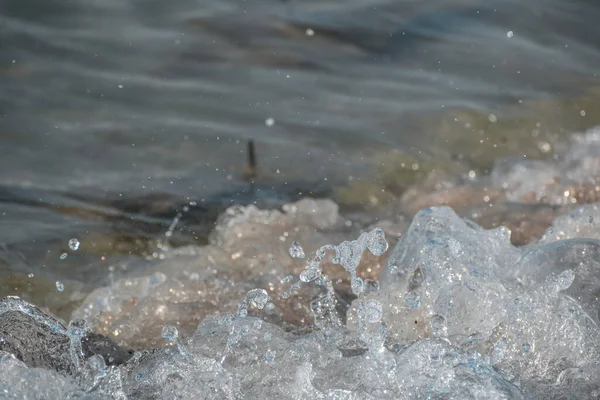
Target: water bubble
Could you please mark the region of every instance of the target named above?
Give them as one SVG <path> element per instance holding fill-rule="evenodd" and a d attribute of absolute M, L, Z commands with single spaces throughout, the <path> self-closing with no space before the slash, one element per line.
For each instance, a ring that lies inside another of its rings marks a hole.
<path fill-rule="evenodd" d="M 370 232 L 370 238 L 368 248 L 371 253 L 376 256 L 381 256 L 386 252 L 388 248 L 388 244 L 385 238 L 385 234 L 383 230 L 379 228 L 375 228 L 374 230 Z"/>
<path fill-rule="evenodd" d="M 251 305 L 259 309 L 263 309 L 268 302 L 269 298 L 268 293 L 263 289 L 254 289 L 247 292 L 245 298 L 239 303 L 238 308 L 237 315 L 241 317 L 247 317 L 247 307 Z"/>
<path fill-rule="evenodd" d="M 497 116 L 494 114 L 489 114 L 488 119 L 489 121 L 493 123 L 497 122 Z"/>
<path fill-rule="evenodd" d="M 528 353 L 531 349 L 531 345 L 527 343 L 526 343 L 522 345 L 521 351 L 524 353 Z"/>
<path fill-rule="evenodd" d="M 288 275 L 286 276 L 282 279 L 282 283 L 289 283 L 293 281 L 294 280 L 294 276 L 292 275 Z"/>
<path fill-rule="evenodd" d="M 289 253 L 292 258 L 300 259 L 305 258 L 305 253 L 303 249 L 300 244 L 296 241 L 293 241 L 289 249 Z"/>
<path fill-rule="evenodd" d="M 508 38 L 512 38 L 514 36 L 514 32 L 512 31 L 508 31 L 506 35 Z"/>
<path fill-rule="evenodd" d="M 580 113 L 581 116 L 584 117 L 586 116 L 586 112 L 585 110 L 581 110 Z"/>
<path fill-rule="evenodd" d="M 446 336 L 447 334 L 446 318 L 441 315 L 437 314 L 433 316 L 432 317 L 430 321 L 430 325 L 432 333 L 435 336 Z"/>
<path fill-rule="evenodd" d="M 63 292 L 64 288 L 64 286 L 62 282 L 60 281 L 56 281 L 56 287 L 59 292 Z"/>
<path fill-rule="evenodd" d="M 364 318 L 371 323 L 376 323 L 382 320 L 383 312 L 382 305 L 379 301 L 373 300 L 368 300 L 363 303 L 362 311 Z"/>
<path fill-rule="evenodd" d="M 67 253 L 62 253 L 59 258 L 62 260 L 66 259 L 68 255 Z"/>
<path fill-rule="evenodd" d="M 306 31 L 306 35 L 311 37 L 314 36 L 314 30 L 309 28 L 307 28 Z"/>
<path fill-rule="evenodd" d="M 166 325 L 162 328 L 161 333 L 161 335 L 163 339 L 171 341 L 178 339 L 178 331 L 176 327 L 171 325 Z"/>
<path fill-rule="evenodd" d="M 272 127 L 274 125 L 275 121 L 273 118 L 270 117 L 265 120 L 265 125 L 268 127 Z"/>
<path fill-rule="evenodd" d="M 184 358 L 188 358 L 188 355 L 183 344 L 179 338 L 179 334 L 177 328 L 171 325 L 166 325 L 161 329 L 161 334 L 162 338 L 171 342 L 175 343 L 180 354 Z"/>
<path fill-rule="evenodd" d="M 588 222 L 591 223 L 595 222 L 594 221 L 594 220 L 593 216 L 589 216 L 588 218 Z"/>
<path fill-rule="evenodd" d="M 565 290 L 569 288 L 572 284 L 575 278 L 575 275 L 572 270 L 566 270 L 559 274 L 559 275 L 557 279 L 557 285 L 558 283 L 559 290 Z"/>
<path fill-rule="evenodd" d="M 396 258 L 390 257 L 388 261 L 388 268 L 390 272 L 390 273 L 394 274 L 398 272 L 399 268 L 397 264 Z"/>
<path fill-rule="evenodd" d="M 351 289 L 353 293 L 357 295 L 363 292 L 364 283 L 362 279 L 358 277 L 357 277 L 353 279 L 352 280 L 351 285 Z"/>
<path fill-rule="evenodd" d="M 76 238 L 71 238 L 68 243 L 71 250 L 76 251 L 79 249 L 80 245 L 80 241 Z"/>
<path fill-rule="evenodd" d="M 320 273 L 320 271 L 316 268 L 309 267 L 304 270 L 300 273 L 299 277 L 301 281 L 306 283 L 311 282 L 315 280 L 319 277 Z"/>
<path fill-rule="evenodd" d="M 411 292 L 407 292 L 404 296 L 404 301 L 408 307 L 413 308 L 418 308 L 420 305 L 420 297 L 419 293 L 412 291 Z"/>
<path fill-rule="evenodd" d="M 268 349 L 265 355 L 265 359 L 268 361 L 272 361 L 274 360 L 276 356 L 276 351 L 274 350 L 272 350 Z"/>
<path fill-rule="evenodd" d="M 29 278 L 33 278 L 35 276 L 34 273 L 29 273 L 28 276 Z"/>

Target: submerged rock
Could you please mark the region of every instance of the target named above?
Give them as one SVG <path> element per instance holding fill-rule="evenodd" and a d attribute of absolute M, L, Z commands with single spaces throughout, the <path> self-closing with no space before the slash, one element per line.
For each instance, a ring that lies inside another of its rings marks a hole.
<path fill-rule="evenodd" d="M 66 334 L 67 328 L 62 323 L 53 317 L 44 313 L 36 307 L 16 298 L 5 298 L 0 300 L 0 351 L 12 354 L 19 360 L 29 367 L 40 367 L 71 375 L 75 374 L 76 370 L 70 355 L 70 337 Z M 120 365 L 127 361 L 133 353 L 118 346 L 110 339 L 98 333 L 87 332 L 81 339 L 83 357 L 88 358 L 94 355 L 101 355 L 106 361 L 106 365 Z M 16 302 L 27 309 L 24 311 L 8 306 L 10 302 Z"/>

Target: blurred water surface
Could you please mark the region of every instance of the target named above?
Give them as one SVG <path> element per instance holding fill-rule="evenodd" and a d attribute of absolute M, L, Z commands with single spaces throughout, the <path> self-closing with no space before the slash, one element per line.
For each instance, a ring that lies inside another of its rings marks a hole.
<path fill-rule="evenodd" d="M 0 5 L 0 264 L 9 277 L 0 283 L 0 295 L 30 287 L 37 277 L 68 279 L 89 283 L 108 279 L 106 269 L 98 267 L 101 257 L 108 256 L 115 262 L 153 254 L 183 204 L 190 206 L 172 240 L 181 243 L 203 243 L 218 211 L 230 203 L 280 204 L 307 195 L 328 196 L 332 187 L 345 184 L 350 176 L 377 181 L 377 155 L 390 150 L 460 169 L 458 165 L 485 170 L 496 158 L 511 155 L 545 157 L 552 154 L 552 144 L 572 132 L 600 123 L 598 79 L 600 60 L 600 4 L 591 0 L 393 0 L 246 0 L 192 1 L 134 0 L 4 0 Z M 253 186 L 242 180 L 247 140 L 255 140 L 261 172 Z M 81 252 L 61 260 L 71 236 L 82 239 Z"/>

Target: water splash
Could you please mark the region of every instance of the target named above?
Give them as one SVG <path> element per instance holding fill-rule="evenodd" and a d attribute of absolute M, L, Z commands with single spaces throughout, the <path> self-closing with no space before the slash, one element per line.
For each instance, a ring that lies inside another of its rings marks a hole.
<path fill-rule="evenodd" d="M 254 289 L 249 291 L 241 302 L 239 303 L 236 315 L 231 319 L 231 328 L 227 340 L 226 347 L 220 359 L 220 364 L 224 363 L 227 357 L 233 348 L 243 337 L 247 335 L 253 323 L 260 323 L 261 319 L 255 322 L 250 322 L 246 320 L 248 313 L 248 307 L 252 306 L 258 309 L 263 309 L 270 299 L 267 292 L 263 289 Z"/>
<path fill-rule="evenodd" d="M 162 329 L 161 334 L 162 338 L 175 344 L 180 354 L 184 358 L 188 358 L 189 356 L 185 349 L 184 345 L 179 338 L 179 333 L 176 327 L 171 325 L 165 325 Z"/>

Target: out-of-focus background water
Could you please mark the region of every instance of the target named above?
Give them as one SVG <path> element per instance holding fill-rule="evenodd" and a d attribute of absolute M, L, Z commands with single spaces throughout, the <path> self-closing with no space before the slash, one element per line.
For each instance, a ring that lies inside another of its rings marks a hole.
<path fill-rule="evenodd" d="M 335 196 L 336 189 L 358 179 L 377 185 L 389 160 L 405 169 L 394 175 L 414 184 L 415 172 L 430 165 L 457 174 L 485 174 L 498 157 L 552 158 L 555 146 L 569 135 L 600 123 L 600 27 L 600 3 L 590 0 L 344 0 L 221 0 L 217 1 L 101 0 L 4 0 L 0 5 L 0 294 L 38 293 L 41 298 L 55 293 L 54 281 L 67 279 L 94 286 L 108 281 L 107 266 L 157 254 L 168 238 L 171 245 L 204 242 L 218 212 L 231 203 L 281 204 L 305 196 Z M 244 179 L 247 140 L 256 144 L 259 172 L 252 184 Z M 83 243 L 78 253 L 70 252 L 67 243 L 74 236 Z M 182 218 L 170 238 L 164 235 L 180 212 Z M 337 200 L 342 206 L 356 203 L 349 194 Z"/>

